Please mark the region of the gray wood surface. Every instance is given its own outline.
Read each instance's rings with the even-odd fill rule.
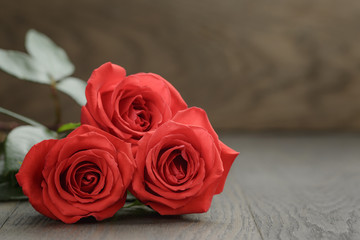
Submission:
[[[1,202],[0,205],[0,229],[1,229],[3,225],[13,213],[17,207],[18,207],[19,203],[14,201],[15,202]]]
[[[289,137],[234,137],[229,140],[235,148],[242,150],[239,162],[241,167],[238,173],[238,177],[250,208],[263,239],[360,239],[360,138],[355,136]]]
[[[163,217],[145,208],[127,209],[121,210],[111,219],[99,223],[83,221],[72,226],[40,216],[27,202],[14,202],[0,203],[0,240],[23,238],[32,239],[190,239],[342,239],[360,240],[360,136],[342,135],[314,136],[231,135],[223,135],[224,142],[241,152],[230,172],[223,194],[215,197],[210,211],[204,214],[198,214],[168,217]]]

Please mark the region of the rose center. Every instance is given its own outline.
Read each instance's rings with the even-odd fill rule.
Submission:
[[[132,103],[132,107],[129,109],[128,116],[133,122],[135,128],[141,128],[142,131],[146,131],[150,127],[151,117],[145,101],[142,97],[138,96],[140,97],[136,97]]]
[[[75,177],[76,181],[79,189],[83,192],[89,193],[89,194],[93,192],[99,181],[100,177],[99,170],[96,168],[81,168],[76,172]]]
[[[181,155],[177,155],[170,164],[169,167],[170,172],[172,175],[176,177],[176,179],[180,180],[184,178],[186,176],[187,168],[188,163],[187,162]]]

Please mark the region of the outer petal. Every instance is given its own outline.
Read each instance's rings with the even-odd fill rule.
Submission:
[[[198,126],[206,129],[213,138],[215,143],[219,142],[218,141],[218,136],[215,131],[211,125],[206,113],[203,109],[195,107],[192,107],[185,110],[177,112],[177,114],[173,117],[172,121],[173,121],[187,125],[194,126]]]
[[[216,190],[215,194],[218,194],[222,192],[223,190],[226,179],[232,165],[237,156],[238,156],[239,152],[237,152],[232,149],[226,145],[224,143],[220,142],[221,148],[221,158],[223,162],[224,171],[222,176],[220,180],[219,179],[219,184]]]
[[[57,142],[57,140],[45,140],[33,146],[25,157],[19,171],[16,175],[17,180],[19,184],[22,188],[25,195],[29,196],[29,201],[36,210],[44,215],[54,219],[58,219],[45,207],[42,194],[42,190],[43,190],[41,185],[44,179],[42,173],[45,163],[46,156],[48,152]]]
[[[81,123],[84,124],[89,124],[96,127],[100,127],[89,112],[86,106],[83,106],[81,109]]]
[[[172,120],[181,123],[191,125],[199,126],[204,128],[214,137],[214,141],[218,143],[219,149],[221,149],[221,158],[223,162],[224,172],[220,180],[219,184],[215,193],[218,194],[222,192],[227,176],[232,164],[239,153],[230,148],[220,141],[216,133],[212,127],[209,121],[205,111],[199,108],[194,107],[178,112]]]
[[[84,123],[90,124],[94,123],[90,120],[97,122],[96,126],[100,126],[103,128],[107,125],[112,126],[111,122],[104,109],[102,97],[106,95],[106,93],[111,93],[117,84],[125,78],[126,74],[125,69],[120,66],[108,62],[102,65],[98,68],[94,70],[90,78],[87,83],[87,86],[85,92],[87,103],[85,106],[89,114],[85,117],[81,117],[81,122]],[[91,115],[93,119],[89,118],[89,115]],[[113,109],[108,110],[113,112]],[[84,111],[82,114],[86,114]],[[107,102],[104,103],[107,105]]]
[[[125,69],[120,66],[107,62],[98,68],[94,70],[88,82],[86,89],[86,96],[88,103],[92,104],[96,104],[97,98],[97,94],[99,91],[104,92],[112,90],[116,85],[120,81],[124,79],[126,75]]]
[[[102,135],[106,137],[112,144],[116,149],[119,152],[123,152],[128,156],[131,158],[132,162],[134,162],[134,160],[132,156],[131,148],[131,144],[124,141],[107,132],[100,129],[96,127],[91,125],[83,124],[68,135],[68,137],[71,137],[76,135],[85,134],[89,132],[94,132]]]
[[[120,200],[115,203],[110,207],[106,208],[106,209],[100,212],[95,212],[90,215],[94,217],[99,221],[104,220],[104,219],[112,217],[121,207],[123,207],[126,201],[126,192],[125,192],[124,196],[121,197]]]
[[[135,78],[141,79],[141,83],[146,86],[150,88],[155,92],[161,94],[164,99],[169,105],[173,115],[177,113],[179,111],[187,108],[187,105],[183,99],[180,94],[175,88],[173,85],[172,85],[166,80],[159,75],[158,74],[150,73],[139,73],[132,75],[128,76],[128,78],[137,77]]]
[[[166,84],[167,84],[171,97],[171,100],[170,107],[172,111],[173,115],[175,115],[178,111],[183,110],[187,108],[187,104],[186,103],[183,99],[180,94],[175,88],[174,86],[164,79]],[[162,77],[156,74],[152,74],[153,76],[158,77],[163,79]]]
[[[45,203],[49,206],[49,208],[53,211],[54,215],[59,216],[54,218],[54,219],[58,219],[68,224],[70,223],[74,223],[80,220],[82,218],[87,216],[78,215],[74,215],[68,216],[64,215],[59,211],[57,206],[51,201],[47,193],[48,191],[48,187],[45,181],[42,185],[43,189],[44,189],[42,198],[43,198]]]
[[[153,209],[162,215],[176,215],[185,214],[198,213],[202,213],[208,211],[211,205],[214,193],[214,188],[210,187],[199,196],[193,198],[187,203],[179,208],[175,208],[175,209],[164,205],[160,203],[153,202],[149,204]]]

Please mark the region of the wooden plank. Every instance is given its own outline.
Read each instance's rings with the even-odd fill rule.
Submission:
[[[360,239],[360,140],[359,136],[346,136],[336,135],[334,136],[312,137],[275,137],[269,136],[255,137],[247,136],[241,137],[231,136],[224,139],[234,147],[240,149],[239,163],[242,167],[239,172],[239,178],[257,225],[264,239]]]
[[[222,239],[249,239],[260,240],[261,238],[254,221],[251,215],[239,185],[237,172],[239,169],[237,165],[231,172],[223,194],[216,196],[213,201],[211,209],[206,213],[167,217],[161,216],[150,210],[144,210],[143,208],[121,210],[116,214],[114,218],[99,223],[93,222],[82,222],[71,225],[67,225],[60,222],[45,218],[35,211],[28,202],[22,202],[18,209],[12,215],[0,231],[1,240],[12,239],[21,236],[27,239],[113,239],[119,238],[124,239]]]
[[[0,232],[2,227],[8,219],[18,206],[18,202],[16,201],[11,201],[7,202],[0,202]]]

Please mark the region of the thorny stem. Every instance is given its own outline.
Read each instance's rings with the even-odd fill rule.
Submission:
[[[50,87],[51,89],[51,93],[53,101],[55,113],[55,119],[53,128],[56,129],[60,126],[61,121],[62,117],[60,100],[59,97],[58,92],[56,88],[56,82],[54,78],[50,76],[49,76],[51,83]]]

